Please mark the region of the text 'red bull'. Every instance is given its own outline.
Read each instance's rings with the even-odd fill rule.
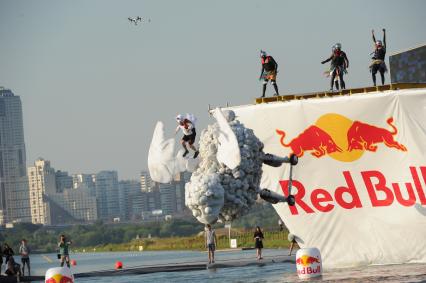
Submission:
[[[403,206],[409,207],[416,205],[417,197],[422,205],[426,205],[426,194],[423,185],[426,186],[426,166],[419,167],[421,173],[423,184],[422,183],[416,167],[412,166],[409,168],[412,178],[412,182],[406,182],[404,185],[398,183],[394,183],[388,184],[385,176],[379,170],[372,170],[360,172],[363,182],[371,203],[372,207],[383,207],[392,205],[395,201]],[[298,215],[300,209],[307,213],[326,212],[332,211],[336,205],[346,209],[362,208],[363,206],[351,174],[349,171],[343,171],[343,175],[346,182],[346,186],[341,186],[336,188],[333,195],[328,191],[322,188],[318,188],[314,189],[310,192],[310,196],[306,196],[306,190],[302,183],[296,180],[291,181],[296,190],[294,194],[296,204],[293,206],[288,206],[292,215]],[[279,182],[285,196],[288,196],[288,180],[282,180]],[[343,198],[343,194],[349,194],[352,199],[348,201]],[[405,184],[405,189],[407,193],[401,193]],[[407,198],[402,196],[407,194]],[[380,198],[377,192],[380,192]]]
[[[304,255],[296,259],[296,263],[298,266],[297,271],[298,275],[302,275],[317,274],[321,273],[321,268],[320,261],[318,258]]]

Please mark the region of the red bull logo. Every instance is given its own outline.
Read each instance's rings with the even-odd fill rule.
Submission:
[[[45,283],[74,283],[74,277],[70,269],[66,267],[53,267],[55,268],[50,268],[46,271],[45,278]]]
[[[304,255],[299,258],[297,258],[296,263],[301,265],[305,266],[305,267],[310,265],[314,263],[320,263],[320,262],[319,258],[314,257],[306,255]]]
[[[304,249],[300,249],[296,254],[296,261],[297,273],[300,278],[304,279],[319,276],[322,274],[322,270],[321,257],[319,250],[316,248],[306,248]]]
[[[315,125],[310,126],[300,134],[288,143],[284,142],[286,134],[283,130],[277,129],[276,131],[280,138],[280,142],[282,146],[291,148],[293,154],[297,155],[299,158],[303,156],[305,152],[310,152],[312,156],[319,158],[327,155],[336,160],[344,162],[351,162],[360,158],[365,151],[376,152],[378,149],[378,144],[382,143],[389,148],[391,148],[406,152],[407,148],[402,144],[395,140],[398,130],[393,121],[393,117],[388,118],[386,122],[391,129],[383,128],[359,121],[353,121],[339,114],[330,113],[322,116],[316,121]]]
[[[63,275],[58,274],[44,281],[47,283],[72,283],[74,282],[72,278]]]

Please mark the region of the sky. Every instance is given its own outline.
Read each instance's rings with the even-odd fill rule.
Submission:
[[[254,0],[226,1],[182,0],[122,1],[102,0],[46,1],[0,0],[0,85],[20,96],[23,104],[24,128],[28,166],[40,157],[49,160],[55,169],[75,173],[94,173],[104,170],[118,170],[119,179],[138,179],[141,170],[147,170],[147,157],[155,122],[164,121],[168,137],[173,137],[176,125],[175,118],[178,113],[194,113],[197,117],[197,132],[214,122],[207,112],[209,107],[250,104],[261,94],[259,50],[264,49],[280,64],[277,81],[281,95],[327,90],[330,82],[322,74],[328,67],[319,63],[330,55],[332,45],[340,41],[351,63],[345,80],[347,88],[372,85],[368,68],[373,47],[370,30],[375,29],[377,39],[382,37],[382,27],[387,30],[387,55],[426,43],[426,1],[362,1],[266,1]],[[127,21],[128,16],[152,20],[136,26]],[[272,87],[268,85],[267,96],[273,95]]]

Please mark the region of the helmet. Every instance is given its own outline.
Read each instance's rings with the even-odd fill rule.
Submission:
[[[342,45],[340,44],[342,43],[336,43],[334,46],[335,49],[340,50],[341,50]]]
[[[260,57],[266,57],[267,55],[267,53],[265,51],[261,50],[260,53]]]
[[[383,46],[382,41],[381,40],[377,40],[375,44],[376,44],[377,47],[382,46]]]
[[[176,116],[177,123],[178,122],[180,122],[184,120],[184,119],[183,115],[179,114]]]

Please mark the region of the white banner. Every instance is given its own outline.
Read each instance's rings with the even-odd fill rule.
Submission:
[[[299,164],[294,168],[292,193],[296,199],[296,204],[293,208],[283,203],[274,206],[277,211],[297,240],[301,247],[316,247],[321,251],[324,267],[343,267],[364,264],[384,264],[414,262],[426,262],[426,89],[413,89],[356,95],[234,107],[238,119],[254,131],[256,135],[265,145],[265,152],[285,157],[292,153],[299,155]],[[275,168],[264,165],[261,187],[286,195],[289,165]]]

